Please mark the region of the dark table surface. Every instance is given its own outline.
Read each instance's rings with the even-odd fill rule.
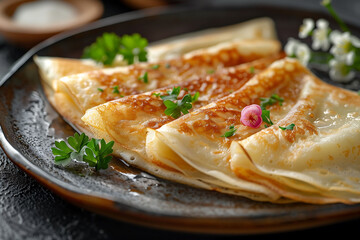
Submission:
[[[224,236],[214,235],[202,235],[167,231],[147,228],[113,220],[76,207],[57,196],[20,170],[11,162],[0,148],[0,240],[15,239],[138,239],[142,238],[153,239],[249,239],[260,239],[269,238],[273,239],[312,236],[321,236],[322,239],[339,234],[345,237],[357,236],[360,223],[360,218],[353,220],[315,228],[295,231],[261,235]],[[224,0],[222,1],[196,1],[196,4],[209,4],[218,5],[267,3],[268,4],[297,6],[308,9],[320,9],[319,0],[293,1],[280,0],[264,1],[236,1]],[[10,44],[0,37],[0,76],[4,75],[9,69],[26,51]],[[354,0],[333,0],[333,4],[342,18],[351,23],[360,25],[358,21],[360,14],[360,1]],[[110,0],[104,1],[105,10],[102,17],[106,17],[134,10],[133,6],[126,5],[120,1]],[[192,1],[176,1],[188,4]]]

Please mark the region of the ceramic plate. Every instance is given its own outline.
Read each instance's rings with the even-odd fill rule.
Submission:
[[[110,168],[99,173],[81,164],[65,169],[54,165],[51,147],[55,139],[64,138],[73,135],[74,131],[48,103],[42,89],[37,69],[32,59],[33,55],[46,56],[71,57],[80,58],[83,48],[91,43],[104,32],[114,32],[120,35],[138,32],[151,42],[180,34],[212,27],[217,27],[237,23],[254,18],[266,16],[270,17],[275,21],[280,41],[284,44],[289,36],[296,36],[303,18],[308,17],[316,18],[327,17],[319,13],[279,8],[255,6],[251,7],[216,9],[159,9],[143,12],[137,12],[116,16],[96,23],[76,32],[68,33],[52,38],[32,49],[16,63],[2,81],[0,91],[0,124],[2,131],[0,135],[0,143],[11,160],[23,170],[56,193],[72,203],[92,211],[121,220],[153,227],[193,232],[216,233],[262,233],[307,228],[341,221],[359,216],[360,212],[360,205],[345,205],[341,204],[317,205],[298,203],[281,205],[268,203],[257,202],[243,198],[195,188],[160,179],[127,165],[120,160],[113,161]],[[359,35],[360,29],[353,27],[353,33]]]

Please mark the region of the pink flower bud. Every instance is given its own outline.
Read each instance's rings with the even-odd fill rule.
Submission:
[[[248,126],[254,128],[258,128],[262,123],[262,119],[261,114],[262,116],[262,110],[260,106],[256,104],[251,104],[253,105],[246,106],[241,112],[241,116],[240,120],[243,125]]]

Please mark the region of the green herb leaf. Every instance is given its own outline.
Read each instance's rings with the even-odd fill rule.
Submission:
[[[236,131],[238,130],[233,126],[235,125],[232,125],[228,128],[230,129],[221,136],[221,137],[225,137],[228,138],[234,136]]]
[[[105,91],[101,88],[97,88],[98,91],[102,92]]]
[[[89,142],[89,140],[88,136],[83,133],[80,135],[77,133],[75,133],[74,136],[71,136],[67,139],[70,146],[79,153],[84,146]]]
[[[97,139],[91,139],[91,140],[87,145],[88,148],[85,149],[85,153],[84,158],[83,160],[89,164],[89,166],[95,167],[96,170],[104,169],[108,168],[108,163],[111,161],[112,157],[110,154],[113,152],[112,146],[113,148],[114,142],[115,141],[111,141],[107,144],[104,139],[99,140]]]
[[[278,94],[274,94],[269,98],[260,98],[260,102],[261,100],[260,106],[262,110],[262,115],[261,115],[263,122],[267,123],[265,125],[266,128],[272,125],[273,125],[273,122],[271,120],[270,115],[270,111],[265,109],[268,106],[270,106],[274,104],[279,103],[279,104],[281,107],[284,100],[284,99],[277,95]]]
[[[113,89],[113,93],[118,94],[120,94],[119,87],[120,86],[115,85],[117,86],[112,87]]]
[[[97,38],[95,43],[92,44],[84,49],[83,58],[89,58],[102,63],[105,65],[111,65],[113,62],[120,49],[121,43],[121,38],[114,33],[104,33],[102,36]]]
[[[216,71],[213,69],[209,69],[208,71],[207,69],[207,74],[212,74]]]
[[[89,58],[102,63],[105,65],[112,65],[117,55],[121,54],[126,62],[129,64],[133,64],[135,60],[142,62],[147,61],[147,52],[146,48],[149,42],[144,38],[142,38],[139,34],[127,35],[120,37],[114,33],[104,33],[102,36],[97,38],[95,43],[92,44],[84,49],[83,58]]]
[[[114,144],[113,140],[107,144],[104,139],[99,140],[97,139],[91,139],[83,133],[80,135],[75,132],[74,136],[68,137],[67,141],[55,141],[55,147],[51,149],[55,157],[55,164],[65,166],[69,164],[73,160],[83,161],[89,164],[90,167],[95,167],[96,170],[105,169],[108,167],[108,164],[112,158],[110,155],[113,151],[112,148]]]
[[[154,65],[151,67],[151,68],[155,70],[159,68],[161,66],[158,64]]]
[[[249,70],[250,73],[253,74],[255,73],[255,70],[254,66],[251,66]]]
[[[261,101],[260,106],[262,109],[266,109],[267,106],[270,106],[277,103],[278,102],[281,107],[282,105],[282,104],[284,100],[284,99],[280,97],[276,94],[274,94],[269,98],[260,98]]]
[[[136,33],[137,34],[129,35],[124,35],[121,39],[121,47],[119,51],[120,54],[123,55],[124,59],[128,62],[129,65],[134,63],[135,59],[141,62],[146,62],[147,60],[147,52],[146,48],[148,44],[148,43],[147,39],[143,38],[138,34]]]
[[[161,95],[161,93],[153,93],[151,94],[157,97],[160,97]]]
[[[180,95],[181,87],[173,87],[172,91],[167,93],[169,94],[167,95],[161,95],[160,98],[165,101],[168,100],[177,100],[179,93]]]
[[[293,124],[287,125],[289,126],[283,127],[279,126],[280,129],[283,130],[293,130],[294,126],[296,125],[292,123]]]
[[[163,101],[164,105],[168,108],[164,111],[165,114],[174,118],[179,118],[181,115],[182,112],[185,116],[185,114],[189,113],[189,111],[192,107],[192,97],[190,94],[186,94],[181,100],[177,100],[176,102],[171,101],[173,100],[168,99]]]
[[[263,122],[267,123],[265,125],[266,128],[272,125],[273,125],[273,123],[270,118],[270,111],[268,110],[262,109],[262,115],[261,115]],[[270,125],[267,125],[268,124]]]
[[[138,79],[143,81],[144,83],[148,83],[149,82],[148,79],[148,72],[146,72],[142,75],[144,76],[139,77]]]
[[[73,137],[69,137],[67,140],[68,144],[64,141],[55,141],[55,148],[51,148],[53,153],[55,157],[55,163],[59,165],[65,166],[69,164],[70,163],[72,158],[77,160],[82,153],[83,152],[81,152],[84,146],[89,142],[89,138],[83,132],[80,136],[78,133],[75,133]]]
[[[194,94],[195,95],[191,97],[191,102],[193,103],[197,101],[198,101],[199,95],[200,95],[199,92],[197,92]]]

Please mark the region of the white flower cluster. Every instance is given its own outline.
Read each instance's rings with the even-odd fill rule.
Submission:
[[[311,19],[308,18],[304,19],[299,31],[299,38],[303,39],[312,36],[312,46],[313,51],[305,44],[296,39],[290,38],[285,46],[285,52],[290,57],[296,57],[306,66],[315,54],[320,50],[325,52],[329,51],[328,56],[329,61],[328,64],[330,68],[329,75],[332,80],[340,82],[347,82],[353,79],[355,75],[355,71],[359,69],[360,66],[354,66],[359,65],[360,57],[360,39],[352,35],[348,31],[342,32],[336,30],[332,31],[329,27],[329,22],[323,19],[319,19],[315,22]]]

